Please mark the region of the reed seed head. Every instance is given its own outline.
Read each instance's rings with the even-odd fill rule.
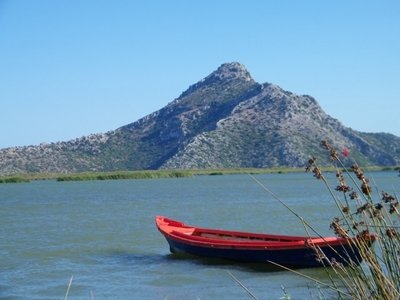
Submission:
[[[389,213],[391,214],[395,213],[399,214],[396,208],[399,204],[399,202],[395,202],[397,203],[392,203],[390,204]]]
[[[357,214],[361,214],[361,213],[370,209],[371,207],[372,209],[372,204],[368,203],[367,203],[362,206],[358,208],[357,209]]]
[[[357,234],[356,238],[359,240],[369,242],[371,241],[371,237],[370,233],[368,229],[366,229]]]
[[[388,228],[386,231],[386,235],[391,239],[398,238],[400,238],[400,233],[394,229],[392,228]]]
[[[368,196],[371,194],[372,190],[373,189],[369,186],[368,185],[367,183],[363,183],[361,186],[361,189],[364,194]]]
[[[335,188],[336,191],[340,191],[346,193],[352,190],[351,187],[343,185],[340,185]]]
[[[350,198],[350,199],[354,200],[359,198],[359,197],[357,193],[358,192],[353,191],[349,194]]]
[[[323,178],[323,176],[320,168],[318,167],[316,167],[313,169],[314,177],[316,177],[318,180]]]
[[[337,216],[333,221],[330,226],[330,228],[334,230],[334,233],[338,236],[343,238],[347,238],[349,237],[347,232],[339,223],[339,219]]]
[[[383,191],[382,192],[382,200],[386,203],[387,203],[391,202],[395,200],[395,197],[394,197]]]
[[[327,141],[323,140],[321,143],[330,153],[329,159],[332,161],[337,160],[339,160],[339,156],[337,152]]]
[[[362,221],[358,223],[357,222],[353,222],[353,224],[352,228],[355,230],[359,227],[357,226],[362,226],[366,223],[363,221]]]
[[[313,158],[309,159],[308,164],[305,169],[307,173],[308,172],[311,171],[312,166],[314,165],[317,159],[316,157],[311,157]]]
[[[336,177],[338,178],[340,183],[343,185],[345,184],[345,180],[344,177],[341,172],[337,171],[336,173]]]

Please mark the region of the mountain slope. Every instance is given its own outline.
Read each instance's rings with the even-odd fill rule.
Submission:
[[[315,99],[309,96],[300,96],[287,92],[272,84],[262,84],[258,93],[237,105],[227,117],[220,120],[215,131],[200,134],[181,151],[172,158],[165,162],[162,168],[204,168],[231,167],[263,167],[280,166],[301,167],[305,165],[310,157],[314,155],[326,156],[318,146],[322,140],[327,140],[340,151],[344,148],[349,149],[352,156],[365,165],[382,165],[391,166],[400,164],[400,139],[390,134],[373,134],[359,133],[345,127],[337,120],[325,114]]]
[[[0,149],[0,174],[44,172],[66,173],[88,171],[107,171],[152,169],[242,167],[269,167],[276,166],[303,167],[311,156],[326,157],[319,146],[321,140],[326,140],[339,150],[346,148],[350,150],[351,156],[362,166],[372,165],[389,166],[400,165],[400,138],[390,134],[383,133],[375,134],[358,132],[346,127],[337,120],[326,114],[313,97],[305,95],[301,96],[285,91],[273,84],[255,82],[244,66],[236,62],[221,65],[218,69],[197,83],[191,86],[172,102],[163,108],[135,122],[103,134],[96,134],[66,142],[34,146]]]

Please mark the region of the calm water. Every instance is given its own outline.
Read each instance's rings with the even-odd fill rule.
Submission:
[[[304,235],[304,231],[298,220],[264,190],[249,175],[230,175],[226,176],[199,176],[195,178],[74,182],[38,181],[20,184],[0,184],[1,219],[0,236],[0,299],[64,299],[70,277],[74,279],[67,299],[203,299],[251,299],[226,271],[229,271],[260,299],[278,299],[283,296],[281,285],[295,299],[310,299],[307,285],[314,287],[313,283],[291,273],[260,265],[235,264],[219,260],[207,260],[186,256],[175,256],[169,253],[169,248],[163,236],[155,229],[154,218],[157,214],[180,220],[191,225],[249,231]],[[299,174],[267,174],[254,176],[323,234],[333,234],[329,229],[330,219],[337,215],[336,209],[322,182],[318,181],[309,173]],[[400,179],[394,171],[372,173],[380,190],[399,192]],[[327,280],[324,269],[308,269],[303,271],[308,275]],[[334,174],[328,174],[335,186]]]

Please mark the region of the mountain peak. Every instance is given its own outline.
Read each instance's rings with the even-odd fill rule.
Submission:
[[[227,79],[242,79],[246,81],[252,81],[253,79],[248,71],[244,65],[237,62],[233,62],[229,63],[225,63],[221,65],[218,69],[202,80],[206,80],[210,78]]]
[[[247,82],[251,82],[256,83],[244,65],[237,62],[232,62],[230,63],[226,63],[222,64],[219,68],[206,77],[202,79],[198,82],[190,86],[187,90],[182,93],[178,99],[182,98],[187,95],[204,86],[208,85],[217,84],[235,81]]]

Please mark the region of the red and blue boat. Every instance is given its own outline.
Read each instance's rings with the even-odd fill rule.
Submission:
[[[363,261],[357,245],[363,245],[365,251],[370,247],[376,239],[375,235],[364,236],[362,244],[354,238],[326,237],[291,236],[233,231],[203,228],[185,225],[184,223],[161,216],[156,216],[156,226],[165,237],[172,253],[185,253],[202,257],[217,258],[246,263],[265,263],[272,262],[283,266],[297,268],[328,266],[340,264],[344,266],[350,265],[358,265]]]

